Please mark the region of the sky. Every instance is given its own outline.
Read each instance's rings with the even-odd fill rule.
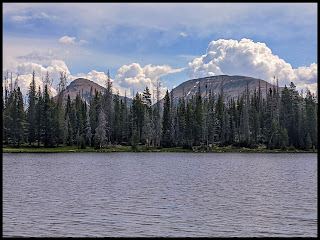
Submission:
[[[278,78],[280,86],[288,85],[293,82],[299,91],[306,88],[315,93],[317,89],[317,3],[3,3],[3,76],[12,72],[13,80],[17,79],[22,92],[26,94],[32,78],[32,71],[35,71],[37,86],[41,86],[47,72],[53,81],[51,91],[54,96],[61,72],[66,72],[68,83],[82,76],[105,87],[108,70],[113,84],[113,92],[131,97],[134,92],[142,92],[147,86],[153,94],[157,83],[161,83],[161,96],[188,79],[218,75],[240,75],[259,78],[272,83],[274,77]]]

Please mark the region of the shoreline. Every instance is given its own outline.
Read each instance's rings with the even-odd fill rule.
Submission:
[[[231,152],[238,153],[298,153],[316,153],[319,151],[313,151],[312,149],[308,150],[289,149],[285,150],[277,149],[255,148],[256,149],[246,148],[234,148],[229,146],[225,147],[216,147],[208,151],[202,149],[195,151],[190,149],[176,148],[150,148],[143,146],[139,146],[138,149],[134,150],[129,146],[118,146],[107,148],[100,149],[96,149],[91,147],[87,147],[86,149],[80,149],[76,147],[57,147],[51,148],[37,147],[33,147],[25,146],[18,148],[4,146],[2,149],[2,153],[55,153],[92,152],[152,152],[185,152],[196,153],[194,152],[201,153],[233,153]]]

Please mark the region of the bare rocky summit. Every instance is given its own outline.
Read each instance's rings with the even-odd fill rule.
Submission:
[[[248,84],[249,94],[253,94],[256,89],[258,92],[259,84],[260,86],[263,99],[266,97],[266,91],[273,88],[273,85],[263,80],[250,77],[242,76],[236,76],[221,75],[217,76],[212,76],[203,78],[193,79],[184,82],[172,90],[172,93],[175,104],[179,98],[185,96],[186,99],[188,99],[197,92],[200,86],[201,97],[203,97],[211,91],[216,97],[220,92],[222,88],[223,90],[226,101],[232,98],[237,99],[245,90]],[[279,87],[280,91],[284,88],[283,87]]]
[[[203,97],[211,91],[216,97],[220,92],[222,88],[225,96],[224,100],[226,101],[229,99],[233,98],[237,99],[245,90],[248,84],[249,92],[251,95],[256,90],[258,90],[260,84],[262,96],[264,99],[266,96],[266,92],[271,88],[272,90],[273,85],[263,80],[250,77],[242,76],[236,76],[221,75],[217,76],[213,76],[189,80],[182,83],[180,85],[173,89],[171,94],[174,99],[174,103],[178,103],[179,97],[184,97],[188,99],[197,92],[200,86],[201,97]],[[82,78],[78,78],[71,82],[69,86],[63,91],[59,94],[62,98],[64,103],[66,103],[68,94],[70,97],[71,101],[75,99],[78,94],[85,100],[89,103],[90,96],[91,92],[93,94],[97,91],[103,92],[105,88],[97,84],[90,80]],[[127,101],[129,105],[132,103],[132,99],[127,97]],[[120,95],[120,99],[124,99],[124,97]],[[161,100],[160,104],[163,105],[163,100]],[[112,90],[116,92],[117,88]],[[284,88],[280,87],[280,91]],[[54,97],[58,99],[58,96]]]

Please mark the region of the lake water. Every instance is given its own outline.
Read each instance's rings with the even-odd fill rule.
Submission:
[[[292,154],[282,153],[69,153],[37,154],[3,154],[3,237],[10,237],[170,237],[317,237],[317,154],[309,153],[296,153]]]

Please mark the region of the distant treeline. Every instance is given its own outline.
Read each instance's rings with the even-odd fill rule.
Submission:
[[[54,100],[50,95],[50,82],[48,74],[44,89],[36,86],[34,72],[33,78],[29,88],[26,112],[24,108],[23,96],[17,84],[10,88],[5,85],[3,103],[3,143],[19,147],[23,142],[38,146],[53,147],[64,145],[85,148],[89,146],[97,148],[104,148],[115,144],[130,145],[135,148],[140,144],[152,147],[181,147],[185,148],[204,147],[209,150],[214,146],[228,146],[255,148],[264,144],[268,149],[285,149],[289,148],[304,149],[317,149],[317,118],[318,104],[315,97],[307,90],[305,94],[299,94],[293,82],[280,93],[277,86],[267,89],[267,98],[262,98],[261,88],[256,89],[250,96],[248,87],[238,98],[225,101],[223,88],[216,97],[210,91],[202,98],[200,92],[200,87],[195,95],[188,100],[181,97],[177,105],[172,103],[173,96],[167,91],[164,100],[163,107],[160,111],[160,102],[152,106],[151,95],[147,86],[143,93],[136,93],[131,106],[127,105],[126,98],[120,100],[119,95],[112,95],[112,84],[109,77],[104,93],[96,91],[91,94],[89,104],[79,95],[71,102],[69,95],[66,105],[62,101],[62,95]],[[66,77],[62,72],[57,91],[61,93],[66,87]]]

